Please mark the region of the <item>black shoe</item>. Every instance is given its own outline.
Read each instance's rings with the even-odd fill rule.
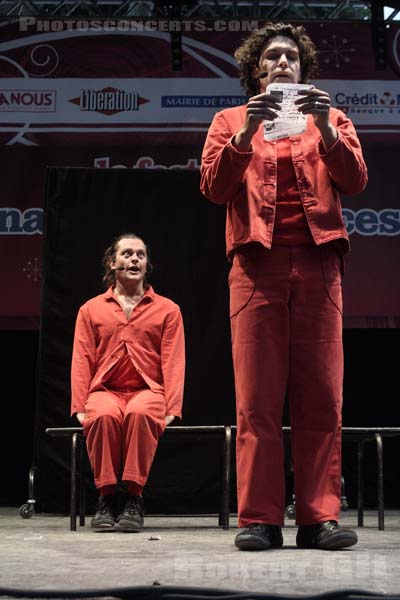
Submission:
[[[143,500],[141,496],[131,496],[128,500],[121,514],[117,519],[116,529],[129,532],[139,532],[143,527],[143,522],[144,520],[143,515],[144,511],[143,504]]]
[[[95,529],[106,530],[115,527],[115,519],[113,505],[114,499],[114,495],[108,495],[106,496],[100,496],[97,505],[95,514],[91,521],[91,527]]]
[[[235,545],[241,550],[266,550],[270,548],[275,548],[282,547],[283,543],[282,531],[280,526],[264,524],[262,523],[252,523],[246,528],[239,532],[235,538]]]
[[[357,534],[352,530],[339,527],[338,523],[334,520],[330,520],[319,524],[308,526],[299,526],[296,539],[296,543],[299,548],[312,548],[326,550],[335,550],[352,546],[356,544],[358,540]]]

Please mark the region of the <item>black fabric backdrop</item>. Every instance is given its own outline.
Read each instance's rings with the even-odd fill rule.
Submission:
[[[89,298],[101,292],[101,259],[105,248],[117,234],[132,231],[142,237],[150,248],[154,269],[151,282],[157,292],[171,298],[181,306],[185,327],[187,356],[183,424],[235,424],[234,390],[230,340],[227,278],[229,267],[225,254],[225,208],[211,204],[199,192],[199,171],[190,171],[60,168],[48,168],[46,181],[41,320],[39,343],[35,412],[33,464],[38,467],[35,480],[35,495],[38,511],[67,513],[69,504],[69,478],[70,448],[67,441],[49,437],[45,433],[46,427],[78,425],[69,415],[70,401],[69,372],[75,319],[79,306]],[[206,513],[219,511],[220,444],[212,437],[195,441],[185,438],[164,438],[160,444],[144,496],[147,513]],[[356,426],[381,425],[400,425],[396,397],[393,393],[394,355],[388,352],[386,338],[381,339],[366,330],[344,331],[345,357],[344,424]],[[386,440],[385,445],[385,496],[387,506],[399,506],[400,501],[397,481],[396,440]],[[356,450],[345,443],[343,469],[349,501],[354,505],[356,494]],[[367,448],[366,505],[376,505],[376,476],[373,449]],[[96,496],[90,471],[88,477],[88,511],[93,509]],[[233,475],[230,510],[236,511],[235,479]],[[288,485],[288,502],[292,488]]]

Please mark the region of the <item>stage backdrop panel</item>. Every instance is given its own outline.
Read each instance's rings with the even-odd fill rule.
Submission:
[[[245,103],[233,54],[240,41],[264,22],[245,19],[206,21],[188,19],[182,22],[182,70],[174,71],[171,61],[171,37],[165,20],[149,24],[136,18],[117,20],[111,28],[108,18],[103,28],[97,19],[15,17],[1,21],[0,60],[0,140],[2,173],[0,203],[0,253],[8,258],[0,263],[0,278],[7,281],[11,293],[0,295],[0,329],[37,329],[39,320],[43,206],[46,166],[109,167],[117,165],[129,168],[197,169],[209,124],[216,111]],[[354,258],[348,268],[345,284],[345,326],[350,328],[367,327],[399,327],[400,289],[393,275],[400,258],[400,201],[398,193],[398,138],[400,130],[400,23],[393,21],[385,28],[387,61],[385,69],[376,69],[370,22],[313,21],[305,24],[318,49],[320,68],[316,86],[329,92],[333,104],[351,117],[362,140],[369,170],[370,184],[360,197],[345,202],[346,220],[351,237]]]
[[[38,499],[43,510],[62,510],[67,507],[69,450],[66,440],[57,441],[45,435],[45,427],[78,425],[70,416],[70,365],[75,320],[79,306],[91,297],[101,292],[101,260],[105,249],[115,236],[127,232],[135,232],[149,244],[154,268],[150,281],[158,293],[171,298],[181,306],[185,326],[187,353],[187,362],[183,424],[217,424],[234,423],[234,394],[230,343],[227,275],[229,266],[225,256],[224,234],[225,210],[205,200],[199,192],[199,175],[197,171],[186,172],[112,169],[49,168],[47,177],[45,207],[44,264],[43,274],[37,403],[37,429]],[[212,441],[198,449],[186,444],[164,440],[157,467],[157,484],[169,491],[160,498],[165,504],[158,504],[149,497],[147,504],[157,510],[167,510],[166,497],[175,510],[184,511],[188,504],[184,488],[198,491],[192,503],[196,511],[206,510],[217,511],[218,505],[209,506],[210,491],[218,480],[218,449]]]

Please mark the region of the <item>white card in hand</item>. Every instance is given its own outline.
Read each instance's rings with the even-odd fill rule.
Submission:
[[[301,94],[301,90],[310,90],[314,86],[305,84],[275,83],[267,85],[266,92],[276,94],[279,98],[281,108],[276,119],[269,121],[265,120],[263,124],[264,134],[264,140],[270,140],[282,138],[300,134],[304,132],[306,128],[306,120],[307,116],[298,111],[298,109],[294,102]]]

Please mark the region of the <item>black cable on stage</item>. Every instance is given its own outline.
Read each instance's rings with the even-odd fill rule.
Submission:
[[[0,597],[46,599],[109,598],[119,598],[129,600],[267,600],[383,600],[400,600],[400,594],[392,594],[380,593],[364,590],[352,589],[334,590],[317,594],[288,595],[282,594],[273,594],[261,592],[238,591],[214,588],[163,586],[155,581],[152,586],[142,586],[115,588],[110,588],[71,590],[52,590],[42,589],[32,590],[0,587]]]

